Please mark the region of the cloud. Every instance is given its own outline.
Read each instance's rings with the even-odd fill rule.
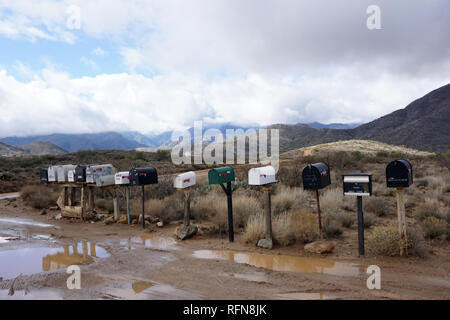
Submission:
[[[368,121],[404,106],[413,100],[446,83],[444,78],[426,79],[399,75],[377,74],[369,81],[363,81],[357,70],[341,69],[332,71],[333,76],[312,74],[299,77],[267,77],[263,74],[253,74],[231,78],[218,78],[212,81],[206,77],[177,74],[158,75],[152,78],[137,74],[103,74],[92,77],[70,78],[68,74],[49,68],[41,71],[30,81],[19,81],[5,71],[0,71],[0,136],[42,134],[57,132],[72,133],[133,130],[144,132],[156,132],[191,127],[196,119],[220,124],[230,122],[240,125],[269,125],[274,123],[321,122],[357,122]]]
[[[92,54],[96,56],[103,56],[105,55],[105,51],[102,48],[98,47],[92,50]]]

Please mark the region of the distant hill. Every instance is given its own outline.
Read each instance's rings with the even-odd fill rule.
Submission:
[[[46,141],[37,141],[30,144],[19,146],[20,150],[21,148],[26,154],[37,155],[60,155],[65,154],[68,152],[67,151],[61,148],[50,142]]]
[[[336,123],[324,124],[317,122],[313,122],[311,123],[307,123],[305,124],[309,126],[318,129],[322,129],[326,128],[327,129],[351,129],[357,127],[361,125],[361,123],[354,123],[348,124]]]
[[[414,101],[404,108],[393,112],[380,118],[352,129],[316,129],[304,124],[290,125],[277,124],[268,127],[280,129],[280,151],[282,152],[303,147],[336,141],[356,139],[361,140],[372,140],[433,152],[450,150],[450,83],[431,92],[423,97]]]
[[[13,146],[8,145],[4,143],[0,142],[0,156],[20,156],[25,154],[24,150],[21,149]]]
[[[27,145],[28,144],[39,141],[45,141],[50,142],[61,148],[70,152],[75,152],[81,150],[107,150],[111,149],[122,150],[128,150],[140,147],[144,147],[146,145],[131,140],[116,132],[103,132],[105,133],[85,134],[54,134],[42,136],[18,137],[9,137],[0,139],[0,142],[15,146]]]

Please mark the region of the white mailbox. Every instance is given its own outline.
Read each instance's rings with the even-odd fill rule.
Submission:
[[[110,164],[106,164],[102,165],[93,165],[87,166],[86,171],[86,182],[89,183],[97,183],[98,178],[102,176],[107,176],[111,175],[114,177],[117,170]]]
[[[68,173],[68,181],[71,182],[75,182],[75,170],[70,170]]]
[[[103,175],[96,178],[96,186],[98,187],[102,187],[106,186],[115,185],[115,175]]]
[[[57,181],[60,182],[68,182],[68,175],[69,171],[74,170],[75,170],[76,166],[74,165],[65,165],[61,166],[58,166],[57,169]]]
[[[51,182],[56,182],[57,180],[57,167],[59,166],[50,166],[48,169],[48,181]]]
[[[123,171],[115,174],[115,184],[118,185],[125,185],[129,184],[129,171]]]
[[[192,171],[184,173],[182,173],[175,177],[174,182],[174,187],[176,188],[183,189],[191,186],[196,184],[196,176],[194,172]]]
[[[274,183],[276,182],[275,175],[275,169],[271,166],[264,166],[266,167],[253,168],[249,170],[249,174],[248,183],[250,185],[263,185],[267,184]]]

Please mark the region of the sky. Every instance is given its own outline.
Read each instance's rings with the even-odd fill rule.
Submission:
[[[60,1],[44,0],[0,0],[0,137],[58,133],[90,133],[106,131],[138,131],[142,133],[158,133],[169,130],[191,127],[197,119],[212,124],[231,123],[241,126],[264,126],[277,123],[360,123],[370,121],[400,108],[433,90],[450,82],[450,1],[446,0],[327,0],[109,0],[90,1],[74,0]],[[379,22],[379,28],[368,29],[367,20]],[[379,16],[367,8],[372,5],[379,7]]]

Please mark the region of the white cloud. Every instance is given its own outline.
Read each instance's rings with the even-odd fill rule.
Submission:
[[[105,55],[105,51],[102,48],[98,47],[92,50],[92,54],[96,56],[103,56]]]
[[[132,48],[122,48],[120,52],[123,58],[123,63],[130,72],[135,72],[136,68],[142,65],[144,60],[144,56],[139,50]]]
[[[269,125],[274,123],[319,122],[357,122],[370,120],[402,107],[413,100],[446,83],[444,78],[427,79],[379,74],[369,81],[361,81],[361,76],[354,70],[342,69],[331,72],[334,76],[305,75],[300,78],[281,77],[271,78],[258,74],[211,81],[203,76],[187,76],[179,74],[161,75],[150,78],[137,74],[105,74],[92,77],[70,78],[67,74],[46,68],[29,82],[20,82],[4,70],[0,71],[0,136],[40,134],[59,132],[75,133],[114,130],[136,130],[142,132],[158,132],[192,126],[195,120],[201,119],[219,122],[231,122],[242,125]]]

